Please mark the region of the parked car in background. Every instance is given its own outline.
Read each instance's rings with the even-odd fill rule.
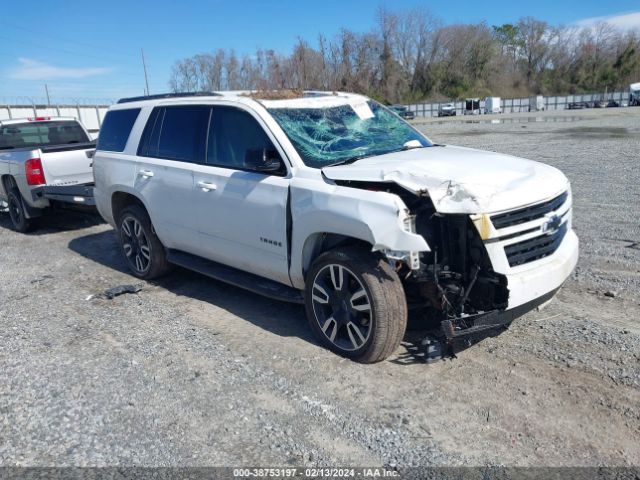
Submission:
[[[452,103],[446,103],[444,104],[440,104],[438,108],[438,117],[455,116],[456,116],[456,109],[454,104]]]
[[[605,100],[597,100],[593,102],[593,108],[605,108],[608,106],[608,102]]]
[[[395,104],[397,105],[391,105],[390,108],[402,118],[406,120],[411,120],[415,119],[415,115],[413,111],[411,111],[405,106]]]
[[[36,219],[44,214],[48,208],[60,203],[80,205],[93,205],[92,187],[93,183],[92,164],[92,155],[95,149],[95,144],[82,124],[73,117],[35,117],[0,121],[0,203],[6,201],[13,226],[18,232],[26,232],[32,228]]]
[[[620,103],[614,100],[609,100],[606,105],[606,107],[611,108],[616,107],[620,107]]]
[[[582,101],[578,101],[576,102],[571,102],[567,104],[567,109],[580,109],[589,108],[589,106],[587,102]]]
[[[443,343],[501,326],[550,299],[572,272],[578,257],[578,240],[572,228],[572,199],[569,181],[560,171],[548,165],[492,152],[434,144],[418,130],[374,101],[360,95],[331,92],[311,95],[286,91],[279,97],[271,92],[219,92],[205,96],[162,96],[122,100],[107,112],[95,154],[95,197],[99,212],[116,230],[122,255],[133,274],[147,280],[166,273],[170,264],[180,265],[267,296],[305,304],[309,325],[321,344],[342,355],[363,362],[381,361],[393,353],[404,336],[409,308],[439,329]]]

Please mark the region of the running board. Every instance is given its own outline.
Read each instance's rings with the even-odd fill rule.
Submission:
[[[178,250],[168,249],[168,262],[199,273],[214,279],[245,289],[272,299],[300,304],[304,304],[304,300],[301,291],[269,279],[212,261]]]

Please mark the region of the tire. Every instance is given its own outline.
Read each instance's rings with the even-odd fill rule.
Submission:
[[[131,205],[124,208],[118,219],[118,238],[123,256],[129,268],[136,277],[148,280],[162,276],[170,270],[166,255],[166,250],[156,235],[147,212],[140,205]]]
[[[339,248],[320,255],[314,262],[307,276],[305,291],[305,306],[310,327],[320,343],[335,353],[362,363],[375,363],[386,359],[397,349],[406,331],[407,319],[407,306],[404,290],[398,276],[384,260],[369,252],[354,248]]]
[[[8,193],[8,200],[7,200],[10,218],[11,219],[14,230],[21,233],[27,233],[33,228],[34,224],[32,219],[27,218],[21,194],[17,188],[13,186]]]

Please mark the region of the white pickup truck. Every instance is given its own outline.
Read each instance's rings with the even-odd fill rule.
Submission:
[[[0,204],[6,201],[13,226],[17,231],[28,232],[34,225],[34,220],[43,215],[47,208],[57,203],[81,205],[94,205],[92,190],[93,183],[92,164],[92,157],[95,150],[95,144],[82,124],[72,117],[35,117],[33,118],[5,120],[0,121]]]
[[[213,94],[126,99],[111,107],[103,122],[94,161],[96,206],[101,214],[116,230],[123,257],[133,274],[144,279],[164,274],[173,263],[268,296],[305,304],[310,326],[321,343],[337,353],[362,362],[378,362],[393,353],[404,336],[409,309],[438,329],[444,343],[510,323],[514,318],[550,299],[571,273],[578,259],[578,239],[571,227],[572,201],[569,180],[558,170],[546,164],[491,152],[435,144],[397,115],[376,102],[360,95],[330,92],[283,92],[280,99],[276,92],[221,92]]]

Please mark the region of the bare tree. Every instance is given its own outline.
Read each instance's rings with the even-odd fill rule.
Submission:
[[[525,74],[528,84],[532,85],[535,75],[540,69],[544,67],[549,51],[549,40],[550,30],[547,23],[530,17],[525,17],[518,22],[518,35],[525,66]]]
[[[253,54],[243,54],[241,58],[232,50],[219,49],[177,61],[172,67],[169,82],[172,91],[220,90],[225,89],[316,89],[357,91],[387,102],[415,101],[425,98],[455,98],[488,94],[569,93],[607,88],[625,88],[630,82],[640,80],[640,32],[623,33],[605,22],[583,28],[554,26],[530,17],[520,19],[517,23],[488,27],[485,23],[444,25],[426,9],[401,10],[380,8],[376,23],[370,32],[359,32],[343,29],[332,39],[319,34],[315,47],[302,37],[298,38],[290,55],[259,49]]]

